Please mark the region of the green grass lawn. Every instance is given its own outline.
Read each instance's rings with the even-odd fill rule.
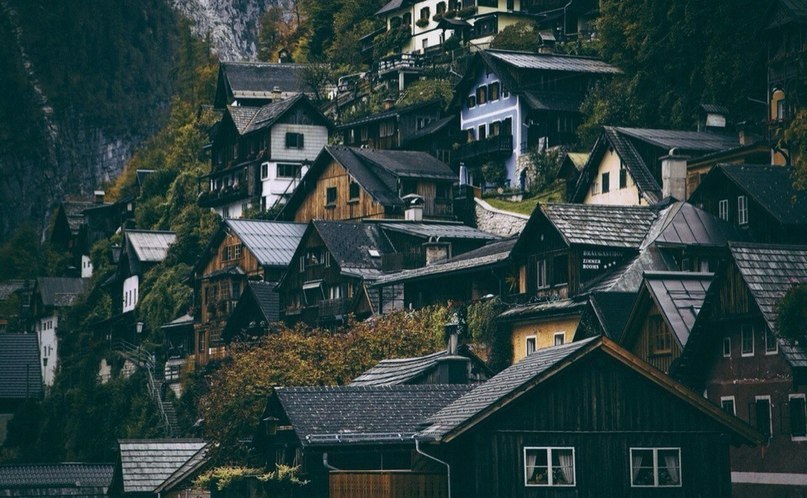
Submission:
[[[552,187],[548,190],[528,199],[518,202],[513,202],[497,198],[484,198],[485,201],[495,208],[502,210],[521,214],[530,215],[538,203],[560,202],[564,202],[564,186],[561,185]]]

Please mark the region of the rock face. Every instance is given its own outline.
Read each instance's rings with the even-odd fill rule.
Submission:
[[[210,36],[213,45],[216,49],[220,59],[240,61],[255,60],[257,56],[258,26],[261,15],[270,7],[278,5],[288,8],[293,4],[292,0],[168,0],[174,9],[192,22],[194,34],[200,37]]]

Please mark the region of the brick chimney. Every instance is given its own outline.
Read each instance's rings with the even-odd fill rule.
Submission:
[[[661,162],[662,186],[662,197],[672,197],[678,200],[682,201],[686,200],[686,192],[687,158],[686,156],[679,155],[677,149],[674,148],[669,150],[669,154],[660,158]]]

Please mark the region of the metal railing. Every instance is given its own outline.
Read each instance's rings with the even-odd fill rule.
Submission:
[[[173,436],[173,429],[163,406],[162,392],[162,381],[155,378],[154,372],[156,365],[155,359],[149,352],[122,339],[118,339],[113,344],[113,349],[119,352],[123,357],[136,365],[145,369],[147,376],[147,386],[149,394],[155,402],[162,422],[169,438]]]

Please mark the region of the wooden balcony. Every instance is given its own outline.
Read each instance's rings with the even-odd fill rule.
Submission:
[[[246,184],[242,184],[236,187],[227,186],[215,191],[202,192],[198,199],[198,205],[201,207],[215,207],[239,200],[245,199],[249,197],[248,189]]]
[[[343,316],[349,312],[350,304],[351,299],[345,298],[337,298],[333,299],[326,299],[319,301],[318,305],[319,311],[319,320],[332,318],[338,316]]]
[[[461,161],[472,161],[476,159],[484,160],[490,157],[503,158],[509,157],[513,152],[513,135],[498,135],[481,140],[461,144],[459,148],[454,155],[454,160],[458,162]]]
[[[418,71],[423,67],[423,57],[419,54],[402,53],[385,57],[378,61],[376,70],[378,75],[382,76],[387,73],[401,71],[401,70]]]
[[[407,471],[336,471],[329,474],[329,498],[447,498],[447,487],[446,476],[441,474],[423,473]]]

